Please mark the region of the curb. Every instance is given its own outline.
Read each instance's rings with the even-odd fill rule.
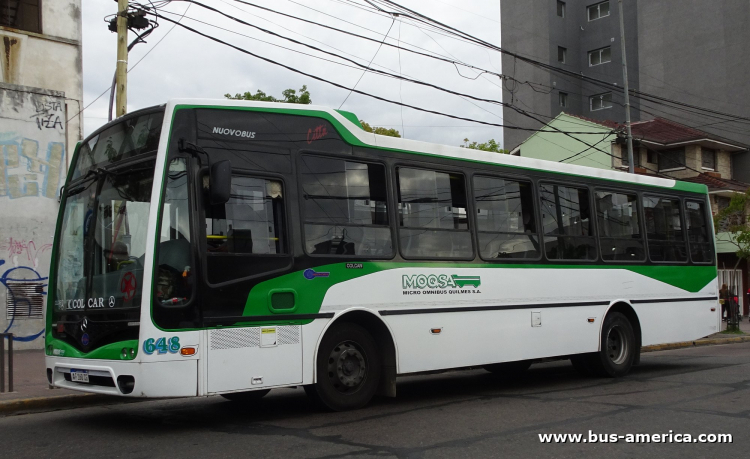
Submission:
[[[641,352],[651,352],[665,350],[680,349],[682,348],[715,345],[732,344],[747,342],[750,342],[750,336],[740,336],[742,337],[723,338],[703,339],[694,341],[690,341],[648,346],[644,346],[641,348]]]
[[[65,395],[45,397],[40,397],[12,400],[0,402],[0,416],[42,410],[52,410],[72,408],[96,405],[102,405],[137,401],[137,399],[124,398],[109,395],[93,394],[75,394],[73,395]]]

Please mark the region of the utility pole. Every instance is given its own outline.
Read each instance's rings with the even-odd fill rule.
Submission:
[[[118,0],[117,31],[117,55],[116,78],[116,118],[124,115],[127,111],[127,71],[128,49],[127,39],[128,33],[128,0]]]
[[[622,0],[618,0],[619,12],[621,44],[622,62],[624,85],[624,97],[626,122],[627,138],[628,160],[628,169],[629,173],[634,174],[634,158],[632,138],[630,113],[629,94],[629,88],[627,70],[626,51],[624,25],[624,20]]]

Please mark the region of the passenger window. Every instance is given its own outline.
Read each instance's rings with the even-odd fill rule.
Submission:
[[[286,252],[283,229],[283,196],[281,181],[241,176],[232,176],[230,200],[222,206],[213,206],[210,217],[206,218],[207,232],[207,247],[209,253],[256,254],[280,254]]]
[[[544,242],[546,257],[551,260],[596,260],[596,251],[590,216],[589,194],[588,189],[550,184],[544,184],[540,186],[541,195],[542,223],[544,231]]]
[[[288,253],[285,227],[284,192],[281,180],[236,175],[232,175],[230,198],[224,205],[210,206],[206,211],[206,228],[207,276],[210,283],[216,284],[252,276],[284,267],[288,262],[286,258],[277,256]]]
[[[596,191],[596,204],[599,240],[603,260],[618,261],[645,261],[645,254],[643,238],[639,224],[638,199],[637,195],[605,191]]]
[[[481,257],[485,259],[537,259],[540,255],[540,246],[534,214],[532,188],[531,183],[491,177],[477,176],[473,179],[479,251]]]
[[[305,247],[308,254],[315,255],[335,255],[388,258],[393,255],[392,237],[388,217],[385,166],[378,164],[372,164],[303,155],[300,167],[300,181],[302,192],[302,205],[305,223]]]
[[[679,199],[662,197],[645,196],[643,200],[646,232],[649,256],[652,261],[659,262],[687,262],[687,251],[684,233],[682,228],[680,203]]]
[[[416,258],[466,259],[474,257],[468,223],[465,181],[463,175],[459,174],[408,168],[400,168],[396,171],[398,176],[400,235],[400,249],[403,257]]]
[[[703,263],[713,262],[714,258],[714,251],[710,228],[706,216],[706,211],[704,202],[694,201],[685,201],[686,215],[686,222],[692,262]]]

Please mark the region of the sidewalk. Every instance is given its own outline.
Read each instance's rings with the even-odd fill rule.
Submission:
[[[94,403],[100,403],[107,400],[116,401],[123,400],[117,397],[102,396],[64,389],[50,389],[46,378],[45,355],[43,350],[21,350],[14,352],[13,359],[14,359],[13,392],[8,392],[8,362],[6,353],[6,371],[5,392],[0,393],[0,415],[43,408],[47,409]]]
[[[45,410],[93,404],[131,402],[135,400],[111,396],[91,394],[63,389],[50,389],[46,377],[46,370],[43,350],[24,350],[14,352],[14,393],[0,393],[0,416],[9,414],[41,409]],[[736,342],[750,342],[750,323],[745,317],[739,326],[746,335],[717,333],[695,341],[643,347],[642,351],[647,352],[696,346],[707,345],[728,344]],[[722,322],[722,328],[726,329],[726,324]],[[6,378],[6,392],[8,387]]]

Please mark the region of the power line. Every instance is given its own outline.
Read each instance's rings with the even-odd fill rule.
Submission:
[[[340,55],[305,43],[248,23],[245,21],[194,0],[186,0],[240,23],[254,28],[264,32],[283,39],[338,58],[350,62],[359,67],[381,75],[388,76],[419,85],[428,87],[457,96],[469,98],[477,101],[500,105],[505,105],[517,111],[520,109],[511,106],[498,100],[481,98],[468,94],[458,92],[433,84],[372,68]],[[333,84],[330,80],[315,76],[253,53],[234,45],[198,31],[173,20],[160,15],[160,13],[149,13],[154,14],[189,30],[208,38],[269,62],[275,64],[316,79]],[[518,129],[536,131],[538,129],[516,127],[503,125],[510,129]],[[403,104],[399,102],[391,101],[405,107],[414,108],[414,106]],[[345,86],[339,85],[342,89],[350,89],[354,92],[361,92],[353,88],[346,88]],[[576,132],[576,134],[587,134],[590,132]],[[387,99],[381,99],[385,101],[390,101]],[[475,121],[470,119],[466,118],[466,120]],[[374,97],[367,93],[362,93]]]
[[[309,73],[252,52],[248,50],[204,33],[198,30],[164,16],[158,13],[150,13],[158,16],[163,19],[176,24],[183,28],[203,37],[234,49],[238,51],[264,61],[291,71],[345,90],[347,90],[379,100],[389,103],[425,112],[460,120],[499,127],[505,127],[509,129],[521,130],[537,132],[563,132],[558,130],[554,131],[541,131],[536,129],[511,126],[463,117],[407,104],[392,100],[340,84],[322,77]],[[476,100],[493,103],[497,103],[500,101],[487,100],[463,94],[450,91],[431,84],[396,76],[394,77],[429,86],[458,95],[475,98]],[[573,134],[590,134],[590,132],[570,132]]]
[[[432,25],[436,25],[449,32],[463,39],[467,39],[477,44],[513,57],[519,58],[518,59],[554,72],[566,74],[583,80],[602,85],[619,92],[624,91],[622,87],[605,81],[590,77],[557,67],[538,61],[524,57],[518,54],[504,49],[480,39],[460,30],[442,23],[422,14],[401,5],[391,0],[372,0],[378,3],[385,4],[395,7],[402,11],[398,14],[409,15],[414,19]],[[716,115],[732,118],[738,120],[750,121],[750,118],[727,113],[692,105],[636,90],[629,91],[636,97],[653,99],[666,103],[702,111]]]

